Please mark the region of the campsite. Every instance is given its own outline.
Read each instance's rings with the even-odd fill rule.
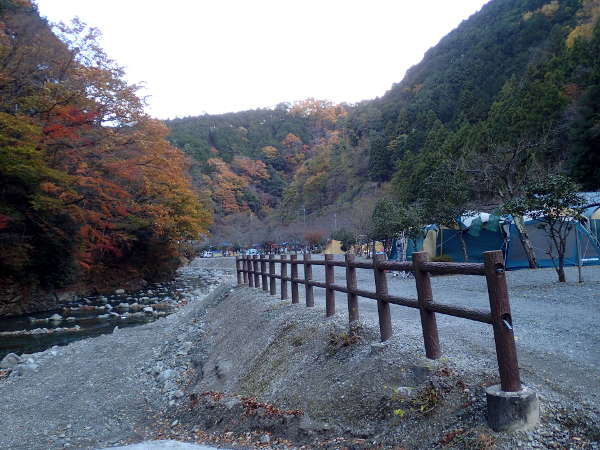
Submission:
[[[0,450],[204,450],[537,449],[600,450],[600,128],[600,0],[556,0],[286,1],[0,0]]]

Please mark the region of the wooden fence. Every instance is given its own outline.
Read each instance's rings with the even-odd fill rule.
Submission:
[[[332,255],[325,255],[325,260],[314,260],[306,253],[300,261],[296,255],[283,255],[277,260],[274,255],[236,257],[237,284],[264,289],[276,296],[276,280],[280,279],[280,295],[283,300],[288,299],[288,284],[291,283],[291,303],[299,304],[299,285],[304,284],[306,307],[314,306],[314,287],[326,289],[326,317],[335,315],[335,291],[346,293],[350,323],[359,319],[358,297],[377,300],[381,342],[385,341],[392,336],[391,304],[418,309],[420,314],[426,357],[434,360],[441,356],[436,318],[436,313],[449,315],[492,325],[502,390],[506,392],[516,392],[521,390],[521,386],[505,272],[504,260],[502,251],[484,252],[484,264],[466,263],[430,262],[426,252],[413,253],[412,262],[385,261],[384,255],[376,255],[372,262],[356,261],[354,255],[345,255],[345,261],[335,261]],[[490,312],[434,302],[432,294],[430,274],[448,275],[453,274],[485,276],[487,281]],[[389,295],[386,274],[387,270],[412,272],[416,278],[417,299]],[[359,289],[357,285],[356,269],[369,269],[373,271],[375,292]],[[325,282],[313,281],[312,267],[316,265],[325,265]],[[335,267],[346,267],[346,285],[335,284]],[[304,265],[304,279],[298,278],[298,265]],[[276,274],[276,264],[280,265],[280,273]]]

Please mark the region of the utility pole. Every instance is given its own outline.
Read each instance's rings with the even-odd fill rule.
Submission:
[[[337,229],[337,213],[334,213],[334,231],[338,230]]]

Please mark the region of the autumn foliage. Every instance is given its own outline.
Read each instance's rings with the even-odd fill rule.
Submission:
[[[78,280],[106,280],[128,277],[161,278],[178,265],[180,243],[206,231],[210,218],[188,178],[188,161],[182,152],[166,142],[167,127],[143,114],[143,103],[136,94],[137,87],[125,83],[121,69],[103,53],[97,43],[98,32],[76,21],[70,26],[60,25],[53,29],[42,19],[30,2],[13,0],[0,2],[0,278],[9,278],[21,282],[38,282],[46,286],[58,286]]]

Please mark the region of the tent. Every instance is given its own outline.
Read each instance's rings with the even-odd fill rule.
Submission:
[[[431,257],[443,255],[456,262],[465,262],[460,236],[461,232],[467,248],[468,262],[483,263],[483,252],[501,249],[505,255],[506,266],[508,270],[529,268],[527,257],[520,239],[519,232],[511,217],[501,217],[485,213],[478,213],[471,216],[460,218],[460,229],[453,229],[431,225],[425,228],[425,238],[407,243],[407,259],[410,259],[412,252],[424,250],[429,252]],[[591,229],[576,221],[567,239],[567,251],[565,257],[565,266],[590,265],[600,265],[600,247],[594,233],[596,229],[600,232],[600,208],[593,213],[598,215],[598,219],[590,219]],[[553,262],[548,253],[550,246],[549,238],[540,221],[525,219],[525,226],[534,249],[539,267],[553,267]],[[394,245],[390,259],[402,259]],[[431,239],[435,239],[435,247],[432,251]]]
[[[593,238],[598,242],[600,242],[600,206],[595,206],[586,209],[583,214],[586,219],[585,225],[588,230]],[[580,193],[585,197],[588,204],[596,203],[600,202],[600,192],[584,192]]]
[[[325,249],[323,253],[328,254],[345,254],[345,253],[341,248],[341,242],[337,240],[330,240],[327,244]]]
[[[577,266],[581,261],[581,265],[600,265],[600,248],[597,242],[586,228],[580,222],[575,222],[567,238],[567,247],[565,257],[565,266]],[[550,240],[540,221],[534,220],[526,220],[525,225],[529,238],[532,243],[539,267],[555,267],[548,253],[550,246]],[[529,267],[528,260],[524,248],[519,237],[518,231],[514,223],[510,223],[507,239],[506,264],[508,270]]]
[[[456,262],[464,262],[465,260],[460,235],[462,233],[466,246],[468,258],[468,262],[483,262],[483,253],[487,251],[496,250],[504,250],[506,246],[506,236],[504,224],[507,220],[495,215],[481,212],[470,216],[461,217],[460,224],[460,229],[452,229],[444,227],[438,227],[436,239],[436,255],[446,255]]]
[[[436,256],[436,242],[438,230],[437,226],[429,225],[423,229],[422,237],[414,239],[394,239],[392,243],[389,259],[392,260],[410,260],[413,252],[425,251],[429,253],[430,257]]]

